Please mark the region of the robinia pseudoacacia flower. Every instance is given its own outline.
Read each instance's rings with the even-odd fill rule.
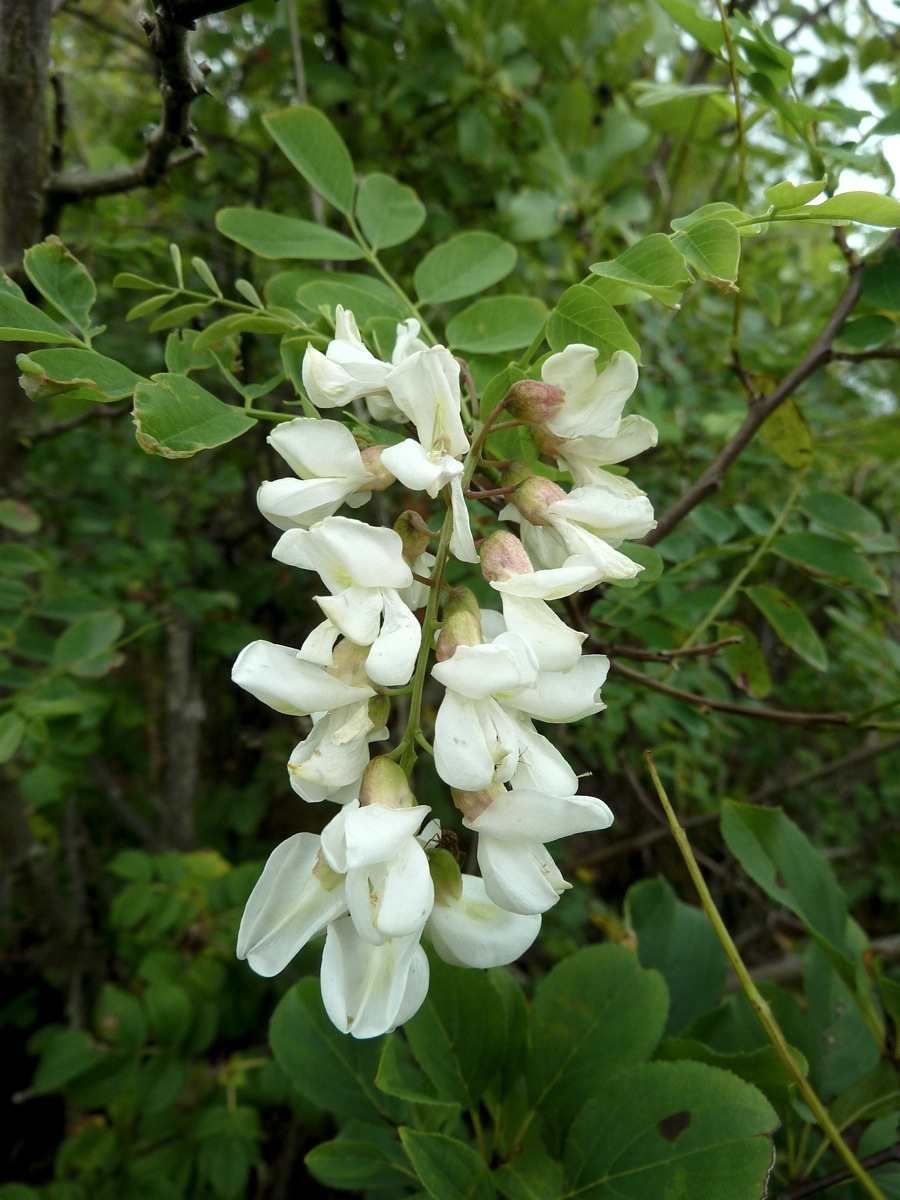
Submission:
[[[621,351],[598,373],[596,348],[575,343],[543,361],[540,380],[516,382],[485,422],[467,420],[460,389],[461,365],[444,346],[425,344],[418,320],[399,323],[391,362],[383,362],[366,346],[352,313],[337,307],[335,335],[324,352],[308,347],[301,375],[312,405],[332,411],[364,404],[371,420],[384,426],[384,443],[375,440],[371,423],[359,437],[338,420],[301,417],[276,426],[269,440],[296,476],[263,483],[257,497],[262,514],[283,532],[273,552],[278,561],[319,576],[324,587],[314,598],[325,618],[297,649],[257,640],[242,651],[233,667],[234,682],[277,711],[309,722],[287,765],[291,786],[306,801],[340,806],[320,835],[298,832],[273,850],[247,903],[239,932],[238,955],[262,976],[279,973],[312,938],[325,932],[320,982],[325,1009],[336,1027],[361,1039],[383,1035],[414,1015],[427,995],[429,966],[422,938],[449,964],[479,968],[509,964],[525,952],[539,933],[541,916],[568,887],[546,844],[609,826],[614,817],[602,799],[578,793],[578,779],[558,747],[534,723],[563,724],[600,712],[608,660],[581,650],[586,635],[563,620],[550,604],[604,583],[633,578],[642,568],[619,547],[654,527],[651,502],[628,477],[605,470],[656,444],[656,429],[645,418],[621,415],[639,377],[633,357]],[[479,875],[462,874],[456,838],[412,792],[410,775],[424,747],[466,828],[476,836]],[[501,414],[529,428],[535,450],[531,464],[505,462],[491,453],[491,427]],[[501,607],[482,610],[472,590],[444,582],[450,561],[479,564]],[[373,492],[384,493],[380,514],[394,493],[408,504],[392,528],[337,514],[344,504],[361,513]],[[570,491],[534,469],[542,455],[574,481]],[[423,727],[426,687],[442,687],[431,732]]]

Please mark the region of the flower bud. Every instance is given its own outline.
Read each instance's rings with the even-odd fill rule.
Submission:
[[[480,551],[481,568],[484,578],[489,582],[506,580],[515,575],[532,573],[534,568],[524,546],[518,537],[506,530],[500,530],[490,535],[482,544]]]
[[[465,819],[474,820],[479,816],[500,796],[504,794],[505,789],[501,783],[494,783],[479,791],[467,791],[451,788],[451,794],[455,806]]]
[[[325,892],[331,892],[344,880],[345,876],[337,872],[327,863],[320,848],[317,854],[314,866],[311,872]]]
[[[436,645],[436,657],[438,661],[445,661],[453,656],[458,646],[463,645],[473,646],[483,644],[483,639],[480,611],[476,597],[468,588],[453,589],[444,605],[442,616],[442,625]]]
[[[359,791],[360,806],[375,804],[394,809],[415,807],[417,803],[404,772],[398,764],[386,756],[379,756],[370,760],[363,774]]]
[[[386,726],[389,719],[391,706],[389,697],[385,695],[377,695],[369,700],[367,711],[368,718],[371,728],[369,734],[380,733]]]
[[[555,503],[567,497],[565,491],[552,481],[543,477],[533,475],[517,486],[515,491],[510,498],[512,503],[529,523],[538,526],[550,526],[549,509]]]
[[[547,421],[560,409],[566,395],[561,388],[544,382],[532,380],[522,380],[512,385],[505,398],[504,403],[506,410],[515,418],[531,425]]]
[[[437,849],[429,854],[429,866],[434,888],[434,899],[436,904],[448,905],[460,899],[463,892],[462,877],[459,865],[451,852],[445,849]]]
[[[545,426],[540,425],[532,429],[532,437],[540,453],[549,458],[561,458],[561,452],[571,439],[562,438],[558,436]]]
[[[501,485],[504,487],[514,487],[533,475],[533,469],[525,462],[518,460],[512,460],[507,463],[501,471]]]
[[[403,545],[403,557],[410,564],[415,563],[427,549],[433,536],[422,516],[414,510],[406,510],[400,514],[394,524],[394,530],[400,535]]]
[[[388,447],[380,445],[373,445],[361,450],[360,455],[363,464],[373,480],[365,486],[372,491],[383,491],[396,482],[396,477],[386,468],[382,465],[381,456]]]

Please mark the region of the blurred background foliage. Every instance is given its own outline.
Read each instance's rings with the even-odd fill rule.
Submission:
[[[315,618],[302,582],[270,558],[271,533],[254,507],[258,480],[281,473],[261,431],[184,463],[142,454],[126,407],[57,395],[34,405],[0,512],[0,755],[3,790],[0,895],[0,1038],[8,1200],[282,1198],[304,1183],[303,1154],[329,1134],[330,1119],[268,1054],[265,1027],[276,999],[318,961],[307,951],[280,980],[261,981],[233,959],[237,921],[261,863],[276,841],[325,819],[291,793],[283,768],[298,731],[231,687],[229,669],[238,649],[259,635],[296,646]],[[564,873],[578,882],[521,968],[527,984],[587,940],[637,941],[654,966],[668,953],[649,943],[691,888],[649,789],[640,753],[651,746],[743,955],[820,1045],[819,1082],[829,1101],[870,1076],[879,1055],[824,956],[808,952],[802,990],[807,927],[737,868],[715,825],[723,798],[784,808],[833,864],[857,920],[890,963],[897,957],[900,841],[896,529],[900,424],[895,401],[900,252],[882,230],[807,225],[744,240],[738,295],[697,282],[672,309],[647,299],[621,310],[642,351],[641,384],[631,408],[659,425],[659,447],[640,462],[637,476],[661,514],[712,461],[746,415],[748,386],[764,394],[790,373],[827,321],[846,282],[848,256],[864,256],[861,295],[823,365],[739,457],[717,489],[657,544],[665,567],[589,604],[597,641],[624,668],[605,688],[608,711],[571,734],[568,752],[617,814],[609,836],[573,839]],[[315,201],[265,132],[260,118],[304,97],[329,114],[363,173],[384,171],[413,186],[428,209],[422,232],[384,257],[402,281],[431,245],[462,229],[490,229],[516,245],[519,265],[504,287],[552,303],[589,268],[714,199],[762,213],[766,187],[828,176],[829,189],[890,190],[900,104],[897,11],[874,0],[740,2],[731,7],[742,55],[744,151],[716,12],[669,0],[410,0],[296,0],[257,0],[200,21],[193,48],[209,62],[208,92],[191,109],[205,156],[173,170],[161,185],[69,204],[52,213],[53,228],[97,280],[107,354],[148,375],[161,369],[170,331],[126,318],[117,272],[166,277],[169,242],[205,259],[228,294],[241,276],[262,290],[277,270],[214,231],[217,209],[241,204],[316,219]],[[137,22],[141,2],[71,0],[55,5],[48,119],[65,166],[98,172],[134,161],[159,108],[153,65]],[[712,966],[706,1025],[688,999],[680,1026],[721,1053],[739,1044],[737,1001],[718,1006],[721,977]],[[244,384],[278,373],[277,346],[249,332],[236,341],[234,363]],[[717,653],[668,659],[666,651],[740,636]],[[860,1124],[861,1154],[897,1137]],[[761,706],[795,714],[759,720],[733,710]],[[440,808],[448,802],[423,778],[419,798]],[[483,380],[504,364],[503,357],[474,364]]]

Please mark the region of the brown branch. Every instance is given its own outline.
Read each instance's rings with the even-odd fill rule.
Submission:
[[[72,418],[32,430],[20,438],[21,442],[29,447],[36,443],[52,439],[80,426],[98,419],[103,420],[113,420],[131,411],[131,404],[124,405],[106,406],[98,405],[86,410]]]
[[[832,361],[862,362],[867,361],[896,359],[900,358],[900,347],[887,347],[859,352],[847,352],[833,351],[830,356]]]
[[[660,518],[655,528],[643,539],[643,543],[651,546],[659,543],[697,506],[720,487],[728,469],[748,445],[767,418],[794,393],[807,378],[833,358],[832,345],[856,304],[860,294],[863,265],[858,261],[848,268],[848,282],[834,309],[817,338],[798,363],[770,393],[752,397],[747,415],[738,430],[703,473]],[[887,241],[887,245],[899,243],[896,232]]]
[[[198,19],[240,6],[248,0],[157,0],[157,11],[161,11],[172,21],[187,29],[194,29]]]
[[[877,757],[900,749],[900,738],[895,738],[882,742],[877,742],[856,752],[784,781],[769,784],[746,797],[745,803],[763,804],[784,792],[798,789],[840,773],[845,770],[856,768]]]
[[[181,610],[175,610],[166,628],[165,694],[166,714],[164,800],[167,839],[172,846],[182,850],[190,850],[194,843],[194,821],[196,794],[199,782],[200,726],[205,717],[205,709],[194,664],[194,632],[190,617]]]
[[[726,646],[739,643],[743,640],[741,636],[729,636],[710,643],[682,648],[654,651],[647,650],[640,647],[616,644],[604,644],[592,638],[590,647],[609,656],[618,656],[638,661],[669,663],[678,659],[699,657],[713,655]]]
[[[832,725],[843,726],[852,725],[855,720],[854,714],[846,712],[834,712],[814,713],[752,706],[738,702],[717,700],[673,687],[645,674],[612,662],[609,670],[641,685],[670,697],[706,710],[723,712],[750,718],[791,725]]]
[[[206,91],[205,80],[209,66],[196,62],[190,54],[188,34],[182,21],[167,14],[160,0],[154,18],[144,14],[141,23],[159,69],[162,110],[160,123],[151,130],[146,140],[146,152],[140,160],[126,167],[93,173],[79,171],[50,173],[46,188],[51,207],[90,197],[118,193],[157,183],[171,170],[204,154],[203,148],[193,139],[190,109],[195,99]]]
[[[806,1181],[790,1186],[779,1194],[778,1200],[804,1200],[808,1197],[829,1189],[852,1178],[852,1174],[847,1168],[842,1168],[816,1180]],[[900,1161],[900,1141],[887,1148],[860,1160],[860,1164],[868,1170],[884,1165]]]

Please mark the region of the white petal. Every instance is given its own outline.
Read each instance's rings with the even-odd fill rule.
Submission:
[[[305,353],[301,369],[302,380],[311,401],[318,408],[330,408],[343,406],[368,394],[383,389],[385,379],[390,367],[373,359],[372,364],[360,363],[345,366],[310,345]]]
[[[386,385],[396,405],[416,427],[418,439],[428,451],[441,451],[454,457],[464,453],[470,447],[461,421],[461,399],[459,385],[460,365],[445,347],[435,346],[405,358],[392,369],[386,380]]]
[[[623,351],[616,352],[605,369],[598,376],[593,367],[598,353],[590,347],[574,344],[548,359],[542,367],[543,381],[562,387],[566,394],[563,405],[546,423],[555,435],[566,438],[581,435],[611,437],[616,433],[624,406],[638,382],[637,364],[631,355]]]
[[[302,660],[328,668],[333,665],[333,651],[335,643],[340,635],[338,629],[327,619],[315,627],[307,636],[302,645],[298,655]]]
[[[327,617],[345,638],[359,646],[371,645],[378,636],[383,610],[383,595],[378,589],[351,587],[337,595],[316,597],[316,601]]]
[[[578,779],[574,771],[560,752],[547,738],[537,732],[526,718],[521,718],[519,725],[519,758],[516,770],[511,780],[513,788],[533,788],[557,795],[573,795],[577,791]]]
[[[552,504],[549,511],[551,522],[560,517],[576,522],[614,545],[620,541],[644,536],[655,525],[652,506],[647,496],[643,494],[625,497],[614,490],[600,485],[591,485],[574,489],[567,497]]]
[[[357,705],[345,706],[328,714],[317,723],[308,737],[294,748],[288,763],[289,777],[293,790],[308,802],[318,802],[334,791],[354,783],[358,785],[369,758],[369,734],[372,727],[368,715],[368,702]]]
[[[381,455],[381,463],[405,486],[413,490],[423,490],[433,497],[456,475],[462,474],[463,466],[454,458],[447,455],[430,455],[419,441],[407,439],[398,444],[387,448]]]
[[[571,555],[582,561],[586,559],[595,564],[599,581],[612,581],[632,578],[643,570],[641,566],[614,548],[607,539],[574,523],[551,514],[554,529],[559,535],[565,547]],[[617,542],[622,539],[614,538]]]
[[[599,573],[596,566],[590,559],[573,556],[566,560],[565,565],[552,569],[541,569],[512,576],[504,581],[491,581],[491,586],[503,595],[538,598],[548,601],[563,598],[596,585],[599,580]]]
[[[487,896],[483,880],[472,875],[462,875],[463,892],[460,899],[446,905],[435,904],[426,928],[426,934],[443,960],[453,965],[480,968],[500,966],[515,961],[528,949],[539,933],[541,920],[538,914],[521,915],[501,908]]]
[[[291,421],[278,424],[266,439],[301,479],[313,479],[331,477],[336,479],[357,480],[357,486],[363,486],[371,478],[364,466],[355,440],[349,430],[340,422],[313,418],[297,418]]]
[[[263,483],[257,491],[257,505],[263,516],[279,529],[305,528],[334,513],[359,486],[356,481],[337,478],[301,479],[284,478]]]
[[[507,632],[499,636],[490,645],[459,646],[451,658],[434,665],[432,675],[446,687],[470,699],[481,699],[490,696],[505,696],[536,681],[539,673],[538,661],[532,649],[521,637]]]
[[[396,855],[386,863],[373,914],[375,927],[384,938],[402,937],[421,930],[429,916],[434,902],[434,889],[427,856],[417,840],[411,837],[401,846]]]
[[[232,669],[232,679],[239,686],[277,711],[289,715],[308,715],[313,712],[333,709],[369,698],[375,694],[372,688],[352,686],[328,674],[320,666],[301,660],[294,649],[260,640],[252,643],[242,650]]]
[[[450,545],[451,552],[458,560],[473,563],[480,562],[471,531],[468,510],[462,488],[462,483],[460,475],[455,475],[450,481],[450,488],[453,528]]]
[[[573,722],[600,711],[607,706],[599,699],[599,691],[609,672],[609,660],[603,655],[585,655],[570,670],[563,672],[543,672],[532,686],[523,689],[505,701],[508,706],[524,712],[535,719],[552,722]]]
[[[238,934],[237,957],[247,960],[255,973],[268,977],[280,972],[308,941],[347,910],[343,883],[327,891],[312,872],[317,860],[320,838],[301,832],[282,842],[271,854],[247,902]]]
[[[386,588],[383,593],[383,621],[380,632],[371,644],[372,648],[366,661],[366,672],[374,682],[382,686],[404,686],[412,676],[421,643],[421,627],[416,617],[403,602],[396,591]]]
[[[379,804],[360,806],[358,801],[345,805],[322,832],[322,850],[326,860],[333,869],[343,874],[355,868],[368,866],[391,859],[401,848],[407,839],[413,838],[430,810],[429,806],[417,806],[413,808],[391,809]]]
[[[495,903],[511,912],[526,914],[542,913],[554,905],[563,891],[571,887],[563,878],[545,847],[539,843],[510,842],[484,836],[479,838],[477,855],[487,894]]]
[[[418,337],[421,326],[418,320],[410,318],[397,325],[395,346],[392,355],[392,364],[396,365],[406,358],[419,351],[427,349],[427,344]]]
[[[479,834],[506,840],[543,843],[580,833],[607,828],[613,822],[613,815],[605,803],[595,797],[585,796],[554,796],[541,789],[534,790],[518,788],[501,794],[473,820],[464,819],[463,824]]]
[[[483,789],[496,779],[506,781],[511,777],[518,763],[519,742],[517,723],[492,699],[472,701],[448,691],[437,713],[434,730],[435,768],[441,779],[452,787],[474,791]]]
[[[322,998],[329,1017],[338,1029],[359,1038],[371,1038],[392,1031],[401,1020],[408,1019],[424,1000],[428,979],[427,961],[420,947],[418,934],[392,940],[376,947],[361,940],[348,916],[329,925],[322,959],[321,980]]]
[[[573,666],[581,656],[581,646],[587,635],[575,630],[550,609],[543,600],[507,594],[502,594],[504,618],[509,631],[522,637],[533,649],[540,668],[546,671],[564,671]]]

